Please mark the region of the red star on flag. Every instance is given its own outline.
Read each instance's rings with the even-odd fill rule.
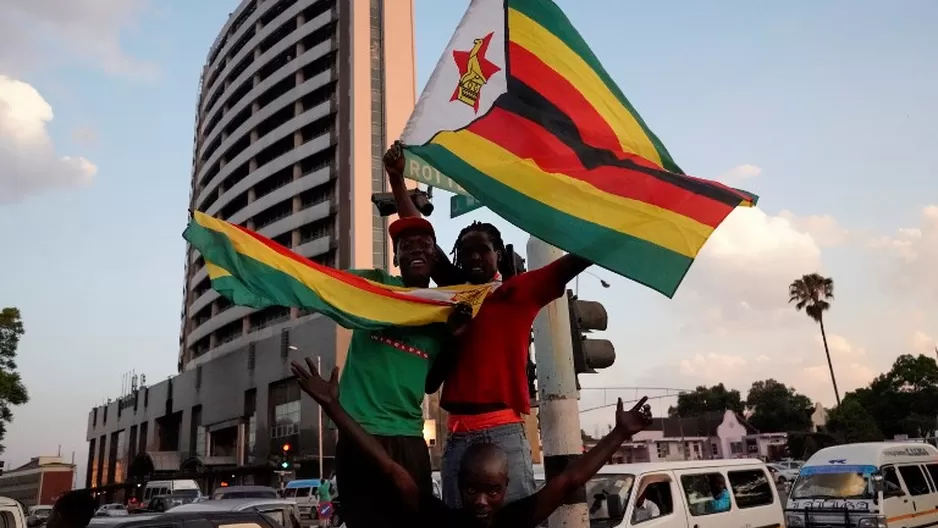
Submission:
[[[476,56],[484,79],[488,81],[493,75],[501,70],[501,68],[487,59],[485,56],[494,32],[491,32],[482,39],[482,43]],[[464,76],[469,70],[469,62],[471,55],[471,51],[463,51],[453,50],[453,56],[459,72],[460,77]],[[452,96],[450,101],[455,101],[458,97],[460,89],[458,84]],[[477,113],[479,105],[479,99],[476,99],[473,108]]]

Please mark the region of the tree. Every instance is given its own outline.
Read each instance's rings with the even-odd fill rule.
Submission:
[[[17,308],[10,307],[0,310],[0,442],[6,433],[6,424],[12,421],[13,417],[12,407],[28,403],[28,394],[19,374],[16,370],[16,354],[20,338],[25,332],[21,319],[20,313]],[[0,443],[0,453],[4,451],[4,446]]]
[[[808,397],[798,393],[793,389],[773,379],[754,382],[748,394],[746,404],[753,413],[747,421],[761,432],[775,432],[806,431],[810,430],[812,425],[811,416],[814,410],[813,403]]]
[[[741,399],[741,393],[737,390],[727,390],[724,385],[722,383],[708,388],[700,385],[693,392],[679,394],[677,407],[670,407],[668,412],[671,417],[687,417],[698,416],[713,411],[721,411],[730,410],[740,413],[744,410],[744,405]]]
[[[826,428],[832,433],[840,437],[847,443],[882,441],[884,437],[874,418],[859,402],[857,398],[845,397],[842,404],[829,411]]]
[[[819,325],[828,364],[837,405],[840,405],[841,401],[834,373],[823,320],[823,313],[828,310],[834,297],[833,290],[833,279],[812,273],[795,280],[789,285],[789,303],[794,302],[798,311],[804,310],[807,315]]]
[[[914,437],[922,437],[930,435],[936,428],[935,411],[938,407],[938,364],[934,358],[923,355],[916,356],[902,355],[897,358],[890,370],[874,379],[868,387],[859,389],[844,396],[844,403],[849,399],[854,400],[871,415],[885,437],[890,438],[902,434]]]

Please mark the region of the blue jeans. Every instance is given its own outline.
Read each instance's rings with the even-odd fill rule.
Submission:
[[[509,480],[506,498],[506,504],[531,495],[536,492],[530,446],[526,437],[523,423],[498,426],[483,430],[464,433],[452,433],[448,436],[443,455],[442,482],[443,501],[452,508],[461,508],[461,503],[458,484],[458,473],[461,460],[468,447],[474,443],[485,442],[494,444],[505,452],[509,461]]]

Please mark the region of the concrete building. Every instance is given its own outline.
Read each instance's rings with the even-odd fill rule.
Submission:
[[[59,497],[73,488],[75,473],[75,465],[64,462],[62,458],[57,456],[40,456],[33,458],[26,464],[0,475],[0,496],[16,499],[26,507],[41,505],[52,505]]]
[[[390,141],[399,137],[416,99],[412,0],[328,0],[243,0],[233,11],[211,48],[202,75],[196,115],[190,207],[254,230],[315,261],[340,268],[389,267],[391,258],[385,219],[379,217],[369,199],[372,193],[386,190],[381,158]],[[290,443],[304,474],[318,474],[317,408],[290,380],[289,361],[317,354],[325,371],[343,363],[351,333],[318,315],[287,308],[256,310],[233,306],[211,289],[203,258],[187,247],[177,376],[154,384],[137,386],[117,400],[92,410],[88,419],[88,488],[121,482],[133,477],[185,470],[245,470],[243,481],[261,478],[284,443]],[[333,432],[326,430],[323,454],[329,471],[334,443]]]
[[[642,462],[745,458],[761,458],[776,460],[784,457],[787,444],[787,433],[764,433],[757,430],[746,421],[744,417],[731,410],[710,412],[697,417],[679,418],[654,418],[652,425],[634,436],[620,448],[613,460],[618,463],[637,463]],[[593,440],[584,442],[588,447],[595,444]]]

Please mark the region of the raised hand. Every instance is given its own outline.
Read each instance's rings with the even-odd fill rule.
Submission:
[[[399,177],[403,177],[403,172],[405,167],[405,163],[401,141],[395,141],[383,156],[384,167],[390,176]]]
[[[339,371],[338,366],[334,368],[329,380],[327,381],[321,377],[314,363],[309,357],[305,359],[308,370],[297,361],[291,362],[291,369],[295,376],[302,390],[324,407],[328,407],[338,402],[338,375]]]
[[[626,432],[628,436],[632,435],[643,430],[651,424],[652,418],[650,407],[647,403],[647,396],[642,398],[629,410],[625,411],[622,399],[618,398],[616,413],[616,428]]]

